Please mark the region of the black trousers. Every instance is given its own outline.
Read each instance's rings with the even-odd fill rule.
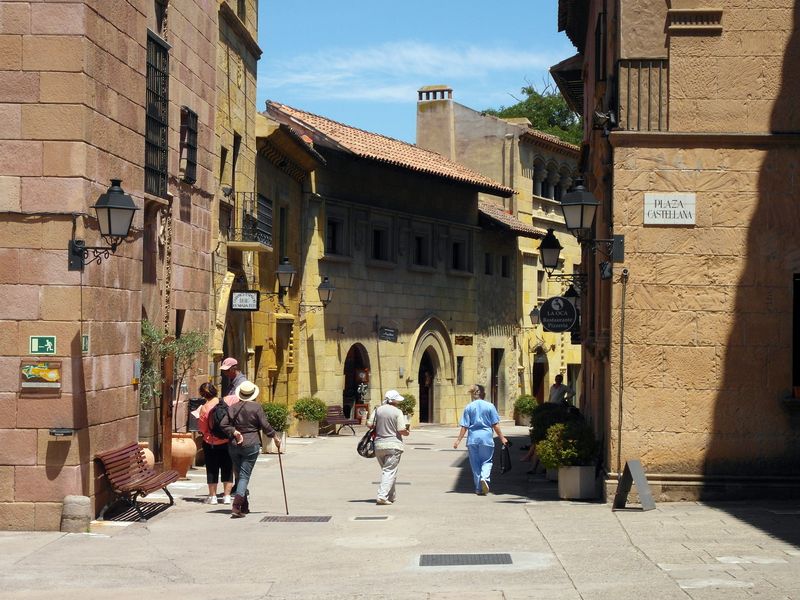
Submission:
[[[228,449],[228,444],[211,445],[203,442],[207,476],[207,483],[212,484],[216,484],[220,479],[220,474],[222,483],[228,483],[233,481],[232,472],[232,463]]]

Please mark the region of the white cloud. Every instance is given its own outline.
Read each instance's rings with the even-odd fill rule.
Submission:
[[[489,90],[481,87],[482,83],[501,74],[518,82],[519,87],[523,86],[525,77],[546,72],[547,68],[560,60],[561,55],[498,47],[482,47],[471,45],[438,45],[416,41],[395,42],[364,48],[340,48],[299,55],[287,61],[270,62],[269,55],[259,75],[259,86],[265,88],[268,97],[279,98],[287,91],[307,98],[350,99],[389,102],[407,101],[417,88],[424,85],[445,83],[457,88],[461,98],[471,95],[472,90],[485,96]]]

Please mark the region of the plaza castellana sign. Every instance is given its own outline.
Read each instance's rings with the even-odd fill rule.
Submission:
[[[644,225],[696,225],[696,193],[676,193],[646,192],[644,200]]]
[[[544,330],[550,332],[563,332],[571,330],[577,319],[577,311],[569,299],[561,296],[557,296],[548,299],[543,303],[540,312],[540,321]]]

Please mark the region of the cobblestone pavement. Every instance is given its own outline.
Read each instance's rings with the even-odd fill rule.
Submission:
[[[305,599],[424,599],[429,600],[612,599],[800,599],[800,511],[795,504],[763,502],[706,504],[694,503],[658,504],[656,511],[612,511],[607,504],[558,501],[555,483],[527,473],[529,465],[516,462],[511,473],[494,475],[489,497],[474,495],[465,451],[451,449],[456,428],[429,426],[413,430],[400,466],[398,500],[392,507],[374,505],[379,471],[376,461],[360,458],[354,450],[358,436],[344,435],[290,440],[283,461],[290,516],[331,517],[323,522],[262,522],[264,518],[285,515],[278,457],[262,455],[251,482],[253,512],[246,519],[230,520],[226,506],[203,505],[204,470],[193,469],[188,480],[171,485],[177,505],[141,524],[95,523],[90,534],[0,532],[0,598],[102,598]],[[501,564],[419,566],[424,554],[434,563],[451,554],[465,554],[461,561],[493,561]],[[504,426],[504,431],[515,441],[514,456],[525,441],[525,428]]]

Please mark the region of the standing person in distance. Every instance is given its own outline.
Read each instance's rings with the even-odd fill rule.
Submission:
[[[464,436],[468,432],[467,447],[476,493],[480,495],[487,495],[490,490],[490,483],[494,446],[493,432],[497,434],[502,444],[506,446],[508,442],[498,426],[500,419],[495,406],[485,400],[485,390],[483,385],[475,384],[469,389],[472,400],[465,408],[459,423],[461,427],[453,448],[456,449]]]
[[[260,391],[257,385],[245,380],[234,392],[239,401],[229,407],[227,416],[221,423],[222,428],[235,443],[228,444],[234,470],[237,474],[231,513],[231,518],[241,518],[250,512],[248,496],[248,483],[260,451],[260,442],[259,431],[272,438],[277,450],[280,451],[280,438],[269,423],[262,407],[259,403],[254,402]]]
[[[216,387],[210,383],[203,383],[199,389],[199,393],[206,401],[199,409],[198,428],[202,434],[208,489],[208,495],[203,503],[210,504],[218,504],[217,493],[217,488],[220,478],[223,484],[223,504],[232,504],[231,494],[233,485],[232,464],[228,446],[230,438],[215,435],[209,422],[209,416],[220,403]],[[218,433],[222,433],[216,425],[214,429]]]
[[[404,414],[396,405],[404,399],[397,390],[388,390],[385,395],[382,405],[376,408],[368,420],[367,425],[375,428],[375,456],[382,470],[381,479],[378,491],[376,505],[392,505],[396,500],[396,480],[399,464],[404,448],[403,437],[409,435],[409,425]]]
[[[223,375],[222,377],[223,397],[226,397],[235,393],[236,388],[242,383],[247,380],[246,376],[239,370],[237,358],[229,357],[223,360],[220,367]]]
[[[563,374],[558,373],[555,377],[555,381],[550,390],[548,400],[549,403],[560,404],[568,404],[571,398],[575,397],[575,392],[567,385],[563,384]]]

